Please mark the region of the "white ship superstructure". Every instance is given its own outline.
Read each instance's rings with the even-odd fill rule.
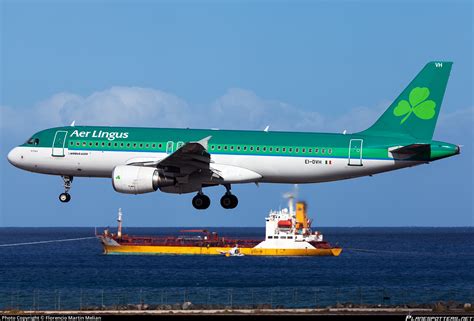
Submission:
[[[316,231],[313,232],[311,228],[311,220],[307,217],[306,210],[306,203],[302,202],[296,202],[296,210],[294,204],[294,197],[289,196],[288,208],[284,208],[276,211],[271,210],[266,220],[266,227],[265,240],[259,244],[254,248],[266,248],[295,249],[315,249],[315,243],[319,242],[323,242],[323,235]]]

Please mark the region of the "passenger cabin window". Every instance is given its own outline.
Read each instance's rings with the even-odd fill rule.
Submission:
[[[273,236],[268,236],[268,239],[273,239]]]

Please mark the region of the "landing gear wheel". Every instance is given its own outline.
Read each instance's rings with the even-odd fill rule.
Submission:
[[[204,194],[199,193],[193,198],[192,203],[192,205],[197,209],[202,210],[207,209],[210,205],[210,198]]]
[[[64,203],[69,202],[71,198],[70,194],[66,193],[61,193],[59,196],[59,200]]]
[[[221,198],[220,202],[222,207],[226,209],[231,209],[235,208],[238,204],[238,199],[235,195],[228,193],[227,193]]]
[[[62,176],[64,182],[64,186],[65,192],[60,194],[59,196],[59,200],[64,203],[67,202],[69,202],[71,198],[70,194],[68,193],[71,188],[72,180],[73,182],[73,177],[71,176]]]

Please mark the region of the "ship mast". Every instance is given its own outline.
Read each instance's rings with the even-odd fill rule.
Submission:
[[[118,216],[117,220],[118,224],[118,229],[117,234],[118,238],[121,238],[122,236],[122,210],[120,207],[118,211]]]

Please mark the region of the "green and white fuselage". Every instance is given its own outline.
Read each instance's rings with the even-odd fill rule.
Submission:
[[[8,156],[9,161],[15,166],[29,171],[66,177],[98,177],[111,178],[115,189],[120,192],[133,193],[150,192],[158,188],[165,192],[177,193],[200,192],[203,187],[222,184],[229,189],[230,184],[245,183],[315,183],[339,180],[375,174],[425,163],[458,154],[460,149],[457,145],[431,140],[452,63],[433,62],[428,64],[371,128],[359,133],[351,134],[223,130],[148,128],[118,127],[74,126],[51,128],[36,133],[25,143],[13,149]]]
[[[243,180],[248,181],[275,183],[311,183],[331,181],[369,175],[427,162],[456,154],[457,146],[437,141],[401,140],[388,137],[373,137],[356,134],[332,134],[212,130],[109,127],[58,127],[39,132],[32,138],[40,141],[36,146],[26,143],[14,150],[21,157],[16,162],[18,167],[35,172],[47,174],[92,177],[105,177],[110,178],[115,167],[139,160],[160,160],[172,153],[186,142],[196,141],[210,136],[208,150],[211,157],[211,166],[216,165],[232,166],[249,170],[256,176]],[[416,143],[431,144],[430,158],[421,158],[398,159],[391,153],[390,149]],[[97,135],[109,133],[127,138],[108,139]],[[238,179],[231,179],[225,182],[236,183]],[[204,183],[212,184],[211,180]]]

